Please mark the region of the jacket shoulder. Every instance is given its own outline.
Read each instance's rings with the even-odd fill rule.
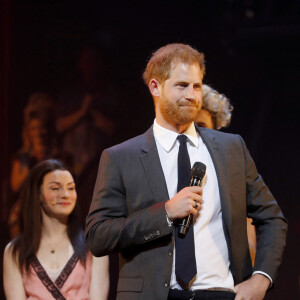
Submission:
[[[122,154],[128,153],[126,154],[140,152],[143,148],[155,145],[155,141],[154,139],[152,127],[150,129],[143,134],[137,136],[127,140],[119,144],[113,146],[104,150],[108,152],[112,155],[118,155],[124,153]]]
[[[211,129],[207,128],[199,127],[197,126],[196,128],[200,134],[200,136],[205,136],[216,139],[217,140],[223,140],[232,141],[236,140],[239,141],[242,139],[240,135],[238,134],[229,133]]]

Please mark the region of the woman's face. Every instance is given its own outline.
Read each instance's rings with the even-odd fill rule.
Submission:
[[[72,176],[69,171],[65,170],[56,170],[45,174],[43,182],[41,186],[41,202],[43,210],[48,216],[58,218],[64,218],[69,216],[73,210],[76,204],[77,196],[74,180]]]
[[[40,119],[36,118],[33,119],[29,121],[27,129],[28,129],[28,134],[29,138],[32,143],[38,142],[42,142],[43,139],[46,133],[46,129],[44,125]]]
[[[208,111],[205,109],[201,109],[198,114],[196,119],[195,122],[198,126],[207,128],[214,129],[213,120],[212,121],[212,116],[209,111]]]

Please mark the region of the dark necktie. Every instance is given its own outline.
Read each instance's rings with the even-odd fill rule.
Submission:
[[[197,273],[195,253],[194,238],[193,223],[191,218],[191,224],[184,237],[179,236],[178,231],[178,226],[176,227],[175,238],[175,246],[176,250],[175,263],[175,272],[178,283],[184,288],[188,287],[190,282]],[[177,137],[180,143],[178,155],[178,181],[177,192],[186,187],[190,185],[191,171],[191,165],[189,155],[187,149],[187,136],[183,135],[180,135]]]

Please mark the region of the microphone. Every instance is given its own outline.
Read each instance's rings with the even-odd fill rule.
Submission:
[[[190,186],[200,186],[205,175],[206,171],[206,165],[200,162],[195,162],[191,171],[191,177]],[[179,228],[179,236],[180,234],[183,238],[185,236],[188,228],[189,228],[191,220],[192,220],[192,215],[190,214],[181,220],[181,223],[178,224]]]

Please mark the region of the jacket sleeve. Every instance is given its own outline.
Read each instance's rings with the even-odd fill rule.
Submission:
[[[283,253],[286,243],[287,222],[283,215],[281,210],[273,196],[261,177],[258,173],[256,167],[242,138],[240,137],[242,145],[244,150],[246,166],[245,165],[246,175],[247,209],[248,217],[252,218],[256,229],[257,239],[257,250],[255,259],[255,263],[253,271],[261,271],[267,273],[274,281],[278,272],[278,268],[281,262]]]
[[[165,202],[160,202],[144,207],[136,209],[132,209],[128,194],[128,188],[131,192],[133,187],[127,187],[124,178],[124,167],[122,170],[122,156],[108,149],[103,151],[100,161],[97,178],[90,210],[86,220],[86,238],[88,246],[94,256],[101,256],[118,251],[124,251],[139,247],[158,239],[162,238],[172,233],[172,227],[169,227],[166,219]],[[135,191],[140,198],[143,194],[138,182],[136,182]],[[130,197],[135,196],[131,193]]]

